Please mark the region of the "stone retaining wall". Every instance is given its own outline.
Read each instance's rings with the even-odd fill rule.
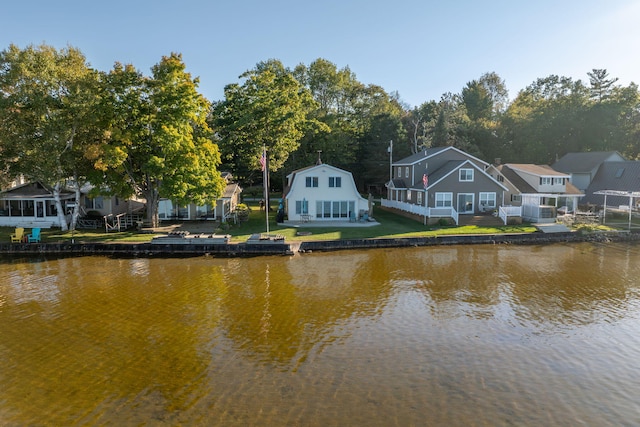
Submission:
[[[361,239],[263,244],[157,244],[143,243],[139,244],[111,243],[26,243],[17,244],[5,243],[0,244],[0,255],[9,256],[49,255],[66,256],[98,255],[142,257],[165,257],[178,256],[183,257],[208,255],[219,257],[244,257],[268,255],[292,255],[296,252],[309,253],[316,251],[332,251],[354,249],[364,249],[445,245],[484,244],[537,244],[590,241],[604,242],[634,240],[640,240],[640,232],[609,232],[585,234],[568,232],[560,233],[498,234],[494,235],[457,235],[430,237]]]

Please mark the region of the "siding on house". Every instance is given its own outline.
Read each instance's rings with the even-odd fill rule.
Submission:
[[[305,215],[317,220],[349,220],[350,216],[357,216],[363,211],[368,210],[368,200],[361,197],[357,190],[352,174],[349,172],[327,164],[322,164],[293,171],[288,177],[288,185],[285,191],[285,212],[289,220],[299,220]]]

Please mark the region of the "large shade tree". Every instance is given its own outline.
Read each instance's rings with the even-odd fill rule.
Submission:
[[[152,77],[145,77],[130,65],[117,64],[104,78],[101,111],[109,137],[106,143],[96,146],[95,165],[101,172],[105,184],[103,191],[125,196],[137,195],[146,199],[147,219],[154,227],[158,222],[158,207],[160,198],[167,198],[182,205],[214,203],[224,189],[224,182],[219,171],[220,157],[218,147],[212,140],[213,134],[206,120],[211,104],[197,91],[198,79],[193,79],[186,71],[181,55],[175,53],[161,59],[159,63],[152,67]]]
[[[49,185],[53,190],[57,215],[63,231],[68,228],[65,208],[60,201],[60,193],[65,186],[75,187],[76,199],[73,218],[77,218],[80,194],[80,187],[93,168],[87,156],[87,149],[102,136],[96,120],[97,88],[97,73],[89,67],[84,56],[78,49],[70,47],[59,50],[47,45],[29,46],[23,49],[12,45],[0,54],[0,154],[5,168],[3,172],[11,179],[20,176]]]
[[[301,139],[305,133],[323,128],[322,124],[313,119],[309,114],[318,107],[308,90],[300,84],[289,70],[276,59],[258,63],[255,68],[244,73],[239,77],[243,82],[230,84],[225,87],[225,99],[214,106],[212,113],[212,121],[218,136],[224,163],[229,165],[240,179],[247,181],[253,181],[254,172],[261,169],[259,160],[265,147],[267,151],[267,161],[269,170],[276,171],[282,167],[292,153],[298,149]]]

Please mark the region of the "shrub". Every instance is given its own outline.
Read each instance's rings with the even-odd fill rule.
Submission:
[[[446,218],[440,218],[438,221],[438,225],[441,226],[447,226],[451,225],[450,223],[450,219]]]
[[[238,221],[240,222],[244,222],[248,221],[250,212],[250,208],[245,204],[238,204],[236,207],[236,212]]]

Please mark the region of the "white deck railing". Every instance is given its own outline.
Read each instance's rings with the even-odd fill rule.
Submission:
[[[506,226],[508,223],[508,217],[522,217],[522,206],[500,206],[498,212],[499,216]]]
[[[385,199],[381,199],[381,206],[396,209],[418,215],[425,216],[432,218],[440,218],[438,217],[452,218],[457,225],[459,217],[458,213],[454,208],[450,207],[429,208],[427,207],[404,202]]]

